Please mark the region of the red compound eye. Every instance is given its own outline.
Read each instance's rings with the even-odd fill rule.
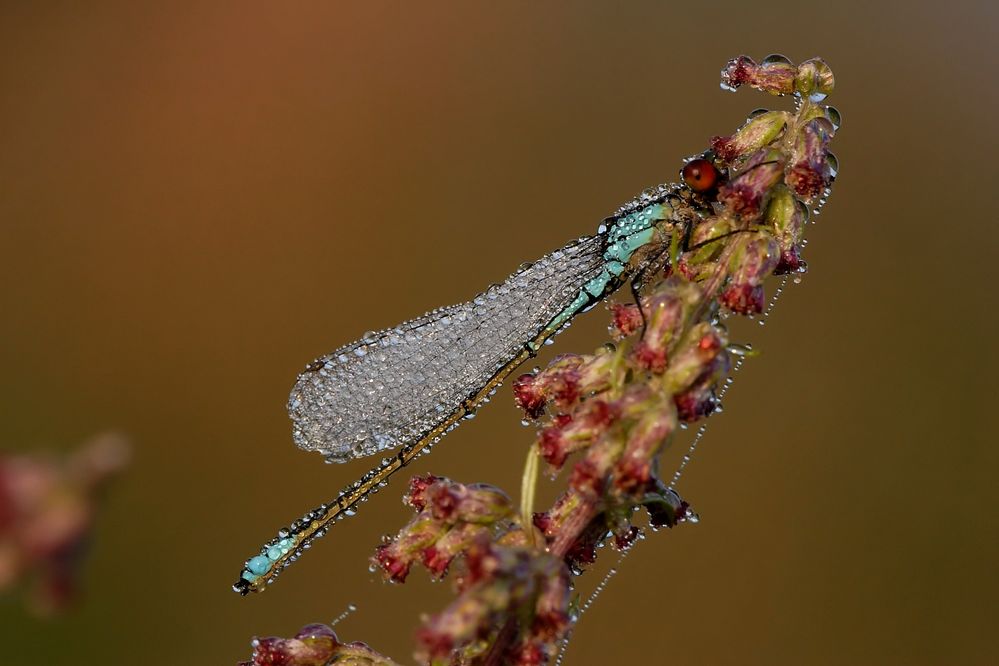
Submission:
[[[687,163],[682,170],[682,176],[685,183],[690,189],[696,192],[701,193],[707,192],[714,187],[718,180],[719,175],[718,171],[710,161],[702,158],[698,158]]]

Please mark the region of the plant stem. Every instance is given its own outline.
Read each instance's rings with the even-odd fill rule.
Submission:
[[[522,528],[530,545],[536,548],[536,532],[533,526],[533,510],[535,498],[540,455],[537,442],[529,448],[522,478],[521,500],[520,508]]]

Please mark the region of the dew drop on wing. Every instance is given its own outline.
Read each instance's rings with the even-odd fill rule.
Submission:
[[[523,351],[523,343],[534,339],[577,298],[581,287],[603,271],[603,237],[595,236],[576,241],[534,263],[471,301],[439,310],[381,333],[367,334],[365,341],[347,346],[320,360],[330,369],[326,377],[307,372],[299,377],[288,406],[298,434],[295,439],[300,448],[325,452],[335,463],[413,444],[435,429],[445,425],[468,395],[475,395]],[[399,343],[384,344],[385,339]]]

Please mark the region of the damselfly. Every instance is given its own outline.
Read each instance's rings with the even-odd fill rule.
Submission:
[[[391,450],[395,452],[337,496],[286,527],[245,564],[233,589],[243,594],[263,589],[337,520],[356,511],[357,504],[386,484],[388,478],[473,414],[507,376],[580,314],[630,282],[637,295],[643,276],[665,268],[682,247],[693,222],[711,211],[711,196],[719,174],[708,160],[702,158],[686,164],[683,184],[660,185],[642,193],[602,222],[595,235],[580,238],[532,263],[523,265],[503,283],[494,285],[466,303],[439,309],[390,329],[368,335],[310,363],[300,375],[289,397],[288,410],[293,423],[293,439],[301,449],[321,452],[329,462],[340,462]]]

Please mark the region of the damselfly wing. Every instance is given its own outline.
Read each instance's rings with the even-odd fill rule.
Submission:
[[[580,286],[600,276],[604,266],[602,237],[584,237],[524,267],[468,302],[433,311],[421,317],[357,341],[313,362],[299,377],[291,393],[288,409],[293,422],[293,439],[300,448],[321,452],[331,461],[338,462],[412,444],[444,422],[465,402],[470,402],[483,387],[556,320],[580,295]]]

